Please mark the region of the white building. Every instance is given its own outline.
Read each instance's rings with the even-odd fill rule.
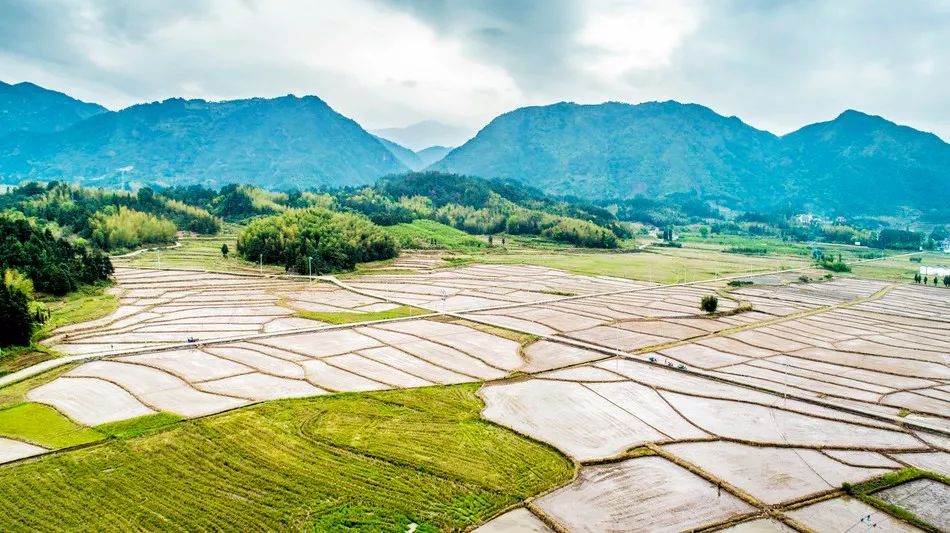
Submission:
[[[929,276],[933,276],[935,275],[939,277],[950,275],[950,267],[942,266],[921,266],[918,272],[922,275]]]

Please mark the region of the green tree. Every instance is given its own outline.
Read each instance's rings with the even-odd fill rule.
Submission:
[[[0,329],[0,346],[21,345],[28,345],[32,334],[33,322],[29,307],[29,300],[26,294],[17,289],[4,283],[0,283],[0,321],[3,325]]]
[[[708,313],[713,313],[717,310],[718,304],[718,298],[714,295],[705,295],[701,298],[700,305],[700,309]]]
[[[225,259],[228,257],[229,252],[229,248],[227,244],[228,243],[223,243],[221,246],[220,250],[222,255]]]

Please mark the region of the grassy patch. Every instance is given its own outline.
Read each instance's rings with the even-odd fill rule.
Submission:
[[[0,469],[0,530],[45,528],[54,523],[61,529],[111,530],[208,529],[353,531],[400,529],[408,520],[426,527],[422,531],[461,529],[482,521],[512,504],[571,479],[573,464],[553,449],[480,419],[477,384],[330,396],[270,402],[214,416],[183,422],[136,438],[116,440]]]
[[[940,529],[919,518],[913,512],[874,496],[873,493],[888,488],[919,479],[926,478],[942,483],[950,485],[950,477],[913,467],[907,467],[897,471],[887,473],[867,481],[853,485],[846,483],[842,485],[843,491],[859,499],[865,503],[881,510],[897,518],[905,521],[920,529],[933,533],[940,533]]]
[[[507,264],[527,264],[559,269],[580,274],[613,276],[662,283],[671,283],[697,281],[731,275],[784,269],[809,265],[807,258],[796,256],[747,256],[725,253],[715,249],[686,247],[679,249],[667,249],[628,253],[565,252],[527,251],[503,254],[488,253],[470,257],[480,263]]]
[[[98,319],[115,311],[119,305],[116,297],[105,292],[109,285],[101,284],[92,286],[86,286],[63,297],[44,296],[33,304],[49,310],[50,314],[49,320],[33,332],[31,345],[5,348],[0,357],[0,376],[5,375],[47,360],[59,357],[58,353],[42,345],[39,341],[49,336],[56,328],[77,323]]]
[[[41,385],[49,382],[78,365],[75,364],[62,366],[46,372],[1,388],[0,389],[0,410],[8,408],[26,401],[26,392]]]
[[[469,234],[455,228],[430,220],[419,219],[409,223],[404,223],[383,227],[384,231],[393,237],[402,249],[442,249],[467,250],[480,248],[487,245],[487,243]]]
[[[443,322],[461,325],[500,337],[517,342],[524,346],[536,341],[541,337],[531,334],[491,325],[484,324],[468,320],[445,316],[433,320],[439,320]]]
[[[0,410],[0,436],[23,440],[31,442],[52,448],[58,448],[94,442],[103,438],[102,434],[89,428],[78,425],[51,407],[36,403],[22,403]]]
[[[162,412],[121,421],[99,425],[95,427],[97,431],[107,436],[115,438],[128,438],[140,436],[156,430],[165,426],[179,422],[183,420],[181,416],[171,413]]]
[[[329,312],[301,310],[294,313],[296,317],[309,319],[332,324],[344,324],[415,316],[419,316],[433,313],[429,310],[408,306],[401,306],[389,310],[373,312]]]
[[[52,331],[63,326],[94,320],[109,315],[117,309],[119,304],[116,297],[105,292],[108,285],[87,286],[62,298],[53,298],[40,300],[50,312],[50,319],[38,330],[33,334],[33,340],[38,341],[49,336]]]

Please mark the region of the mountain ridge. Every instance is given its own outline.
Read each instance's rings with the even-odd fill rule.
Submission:
[[[86,102],[73,98],[64,93],[48,89],[30,82],[22,82],[11,84],[0,81],[0,136],[16,132],[27,131],[42,133],[60,131],[74,124],[98,114],[109,112],[106,108],[98,104]]]
[[[162,101],[134,105],[119,111],[97,115],[59,132],[41,135],[23,132],[8,136],[0,149],[0,173],[22,179],[79,179],[87,184],[143,183],[191,183],[220,184],[230,181],[244,181],[256,185],[306,188],[323,184],[354,185],[369,183],[381,175],[409,170],[376,139],[354,121],[336,112],[318,96],[287,96],[275,98],[255,98],[214,102],[198,99],[171,98]]]
[[[793,203],[808,207],[854,213],[867,206],[883,213],[904,205],[916,208],[936,208],[947,196],[918,194],[912,190],[917,182],[933,183],[944,191],[949,184],[950,147],[937,136],[855,110],[846,110],[830,121],[808,125],[782,136],[750,126],[736,116],[724,116],[703,105],[668,100],[663,102],[583,104],[567,102],[516,109],[495,118],[471,140],[428,168],[443,171],[520,180],[554,193],[605,198],[657,197],[686,192],[744,209],[775,208]]]
[[[78,181],[88,185],[135,187],[141,185],[193,184],[218,185],[233,181],[275,189],[369,184],[381,176],[422,169],[513,180],[543,189],[546,193],[595,199],[684,194],[743,210],[786,208],[844,213],[887,213],[903,207],[919,210],[939,210],[950,201],[950,146],[936,135],[849,108],[830,120],[807,125],[784,135],[776,135],[702,105],[671,100],[631,104],[613,101],[594,105],[565,102],[514,109],[496,117],[459,147],[430,146],[418,151],[364,130],[357,122],[338,113],[316,95],[213,101],[173,98],[111,111],[26,82],[13,85],[0,82],[0,95],[13,93],[37,98],[36,113],[26,105],[15,115],[0,115],[0,178],[8,182],[28,179]]]

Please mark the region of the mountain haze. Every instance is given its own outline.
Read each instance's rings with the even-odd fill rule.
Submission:
[[[415,151],[419,151],[434,146],[458,146],[470,139],[472,135],[471,130],[429,120],[402,127],[386,128],[373,130],[372,133]]]
[[[380,142],[353,121],[337,113],[319,98],[287,96],[273,99],[258,98],[219,102],[175,98],[155,103],[136,105],[117,112],[103,113],[54,134],[17,133],[0,142],[0,174],[19,179],[53,179],[78,180],[90,185],[123,185],[129,183],[152,183],[163,184],[243,182],[272,188],[307,187],[322,185],[353,185],[369,183],[382,175],[408,170]]]
[[[13,132],[51,132],[60,131],[89,117],[109,111],[98,104],[82,102],[59,92],[49,90],[28,82],[9,84],[0,81],[0,136]]]

